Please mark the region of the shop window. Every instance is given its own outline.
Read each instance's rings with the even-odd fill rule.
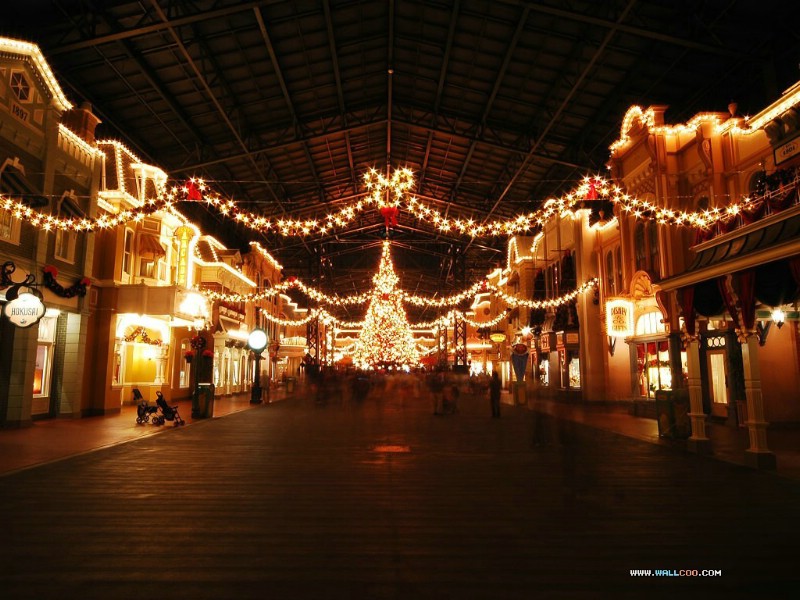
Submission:
[[[581,385],[580,365],[579,354],[578,350],[569,350],[567,353],[567,364],[568,384],[570,389],[580,389]]]
[[[615,251],[616,261],[616,288],[621,295],[623,288],[623,282],[622,259],[621,248],[622,247],[618,246]]]
[[[57,317],[44,317],[39,321],[38,328],[38,340],[34,373],[33,390],[33,396],[48,396],[50,392],[50,385],[52,368],[53,350],[55,339]]]
[[[637,359],[637,368],[639,395],[649,399],[654,399],[656,390],[669,390],[673,389],[672,375],[669,362],[669,343],[665,340],[635,344]]]
[[[185,360],[186,353],[191,350],[190,339],[185,339],[181,341],[179,360],[180,367],[179,376],[179,386],[182,388],[186,388],[190,386],[191,367],[191,363]]]
[[[549,358],[541,358],[539,365],[539,379],[542,385],[546,387],[550,386],[550,379]]]

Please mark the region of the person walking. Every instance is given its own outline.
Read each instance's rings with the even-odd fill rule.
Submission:
[[[489,394],[493,418],[500,418],[500,400],[502,385],[497,371],[493,371],[491,380],[489,384]]]

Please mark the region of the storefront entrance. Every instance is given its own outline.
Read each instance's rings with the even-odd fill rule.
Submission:
[[[726,364],[727,359],[725,350],[717,349],[707,351],[708,390],[711,402],[711,415],[728,418],[729,397],[727,381],[728,381]]]

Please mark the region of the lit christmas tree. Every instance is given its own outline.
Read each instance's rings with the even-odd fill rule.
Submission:
[[[390,243],[385,240],[378,273],[373,278],[374,285],[370,302],[353,356],[354,364],[360,368],[378,368],[388,366],[413,366],[419,364],[419,357],[414,339],[401,300],[401,291],[397,289],[399,279],[394,270],[390,255]]]

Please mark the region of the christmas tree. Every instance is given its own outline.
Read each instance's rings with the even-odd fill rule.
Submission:
[[[396,288],[399,280],[394,270],[390,255],[390,243],[385,240],[378,273],[373,277],[374,285],[363,328],[359,335],[353,356],[354,364],[360,368],[370,368],[412,366],[418,364],[419,358],[412,332],[402,302],[402,292]]]

